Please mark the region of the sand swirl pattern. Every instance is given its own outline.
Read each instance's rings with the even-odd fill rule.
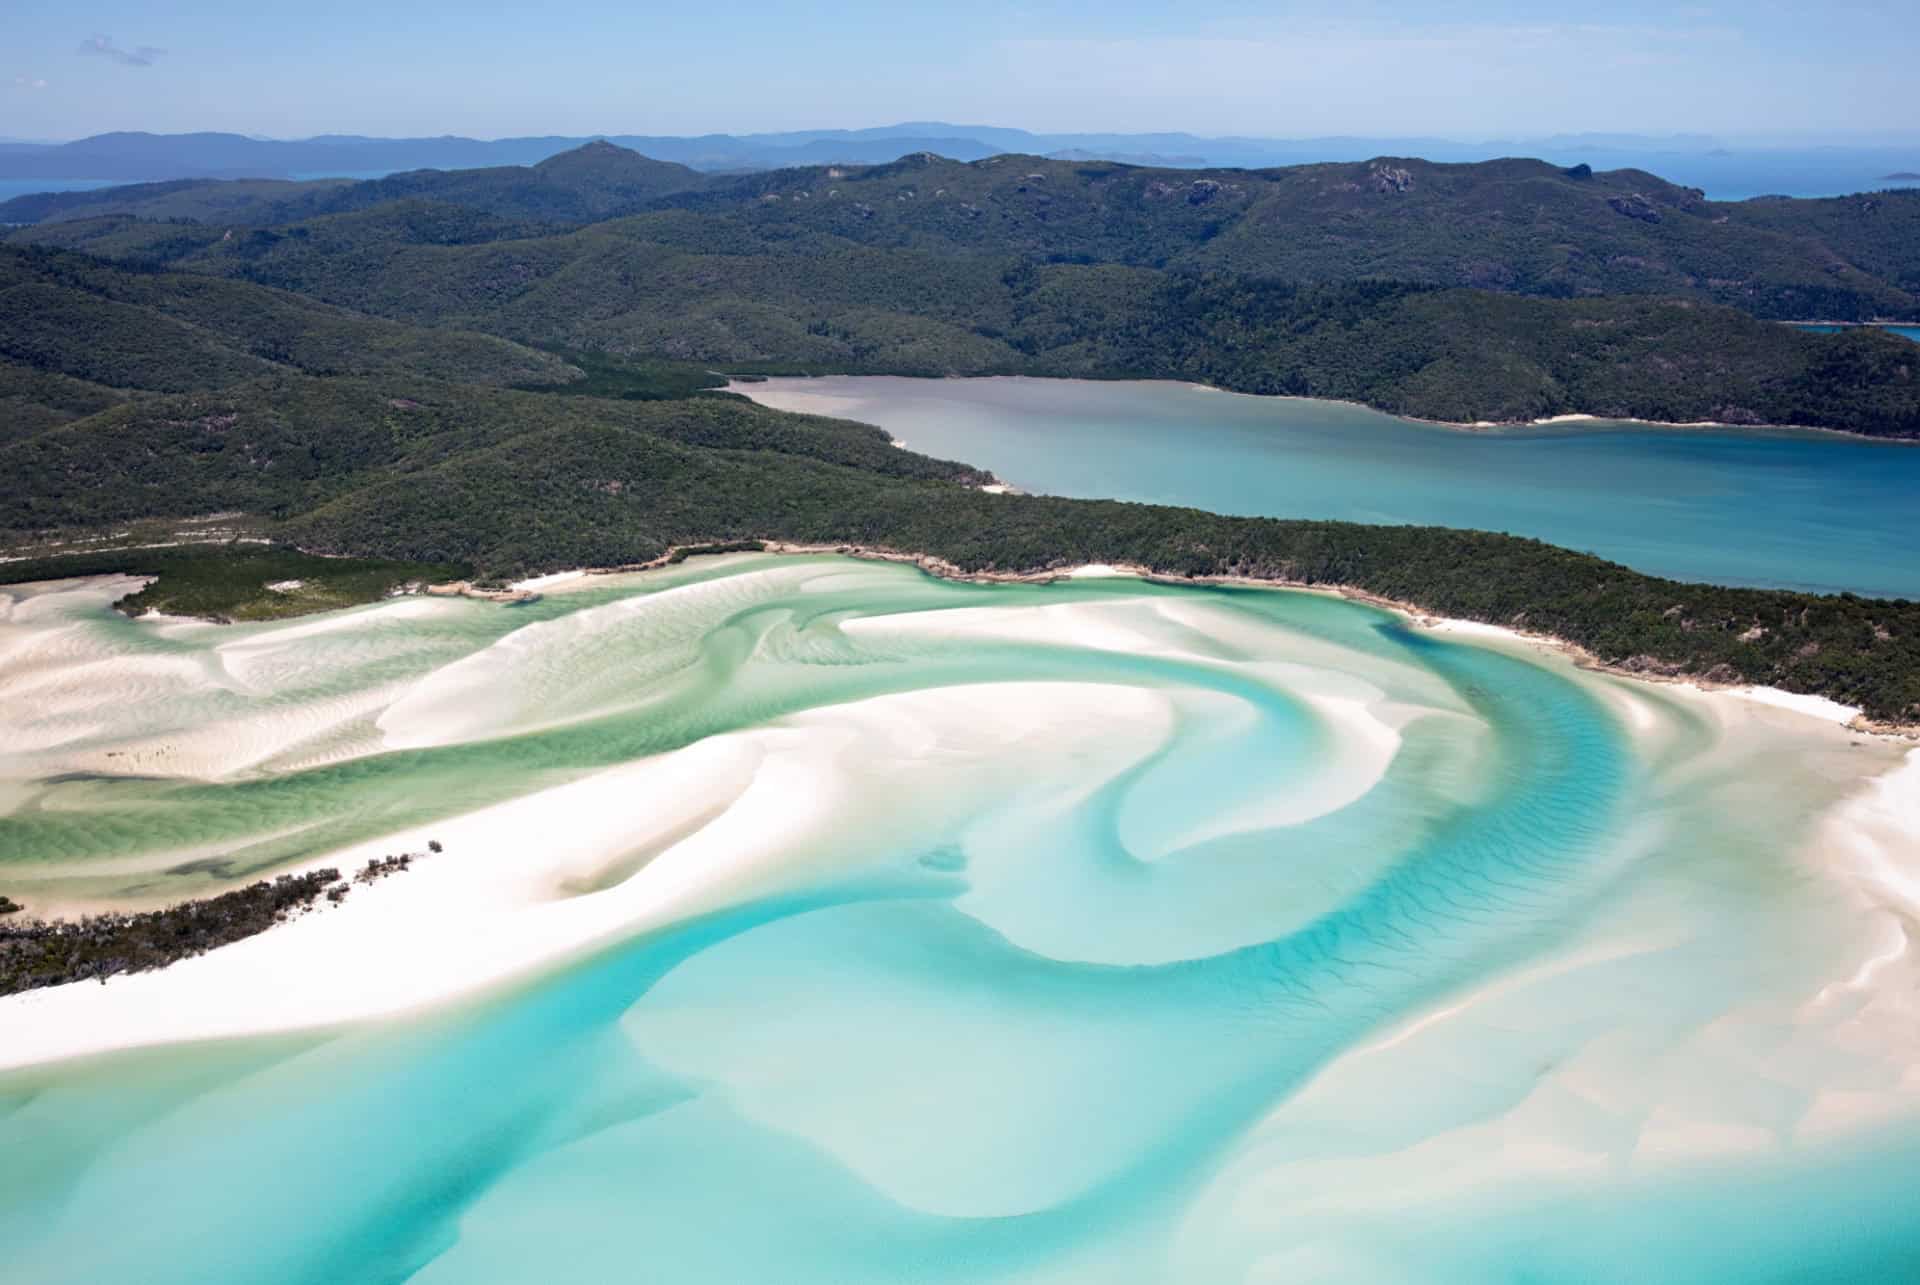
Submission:
[[[1050,585],[953,585],[882,563],[745,556],[571,583],[529,608],[408,600],[293,624],[233,628],[118,620],[105,582],[32,587],[0,618],[0,691],[17,735],[0,764],[0,887],[74,906],[161,898],[438,837],[447,852],[332,909],[162,972],[0,1001],[0,1222],[13,1266],[35,1281],[1404,1281],[1750,1280],[1871,1276],[1920,1253],[1897,1181],[1920,1153],[1920,963],[1910,945],[1920,884],[1920,765],[1900,747],[1749,700],[1595,677],[1524,645],[1420,630],[1386,612],[1314,595],[1085,579]],[[143,1216],[102,1238],[103,1210]]]

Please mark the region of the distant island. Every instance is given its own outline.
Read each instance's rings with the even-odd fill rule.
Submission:
[[[1594,161],[1597,168],[1654,168],[1682,182],[1733,181],[1744,191],[1800,191],[1796,178],[1820,183],[1839,164],[1863,177],[1906,161],[1903,149],[1828,144],[1816,147],[1731,149],[1704,135],[1581,134],[1472,140],[1400,135],[1313,137],[1210,137],[1184,133],[1061,133],[936,121],[917,121],[859,129],[800,129],[748,134],[531,136],[494,138],[331,135],[291,140],[213,131],[176,134],[129,131],[102,133],[59,143],[0,139],[0,181],[108,180],[134,182],[196,178],[263,179],[529,166],[597,140],[711,173],[890,162],[905,154],[925,150],[960,162],[1012,154],[1196,168],[1208,166],[1251,170],[1392,154],[1455,163],[1534,155]]]
[[[1920,172],[1902,171],[1883,176],[1887,181],[1920,181]]]

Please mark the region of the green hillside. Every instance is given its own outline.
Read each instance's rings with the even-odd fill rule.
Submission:
[[[86,408],[86,395],[70,381],[109,388],[166,392],[217,388],[286,371],[341,375],[403,371],[488,385],[565,380],[578,373],[560,359],[490,335],[401,325],[253,284],[195,275],[131,271],[83,256],[49,251],[0,249],[0,368],[8,369],[0,388],[46,413]]]
[[[1675,294],[1719,302],[1769,317],[1920,316],[1920,300],[1904,285],[1920,267],[1920,245],[1910,242],[1876,259],[1864,248],[1881,240],[1879,231],[1805,209],[1820,202],[1779,201],[1762,217],[1639,171],[1568,172],[1531,159],[1445,165],[1405,157],[1263,170],[1167,170],[1007,155],[967,164],[922,155],[871,168],[778,171],[668,200],[674,207],[737,214],[766,242],[821,232],[867,245],[965,248],[1042,259],[1227,272],[1306,283],[1378,278],[1554,297],[1633,293]],[[1920,214],[1920,193],[1883,193],[1884,223]]]
[[[278,374],[222,390],[136,400],[0,447],[0,533],[67,528],[153,516],[185,516],[230,508],[276,519],[290,518],[380,481],[401,484],[449,460],[523,441],[590,431],[628,437],[671,458],[677,450],[752,452],[845,465],[879,477],[981,482],[987,477],[965,465],[936,461],[895,449],[881,430],[849,422],[774,412],[740,399],[698,398],[653,402],[594,399],[476,387],[416,376],[352,379]],[[485,561],[491,570],[517,570],[496,557]],[[418,496],[402,508],[432,503]],[[377,537],[367,551],[385,551]]]
[[[124,391],[14,361],[0,360],[0,445],[102,411],[126,399]]]

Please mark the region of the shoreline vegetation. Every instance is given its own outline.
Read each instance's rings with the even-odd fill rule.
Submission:
[[[26,917],[26,907],[0,895],[0,996],[75,982],[155,970],[259,934],[298,915],[344,902],[351,889],[406,870],[425,853],[405,853],[372,859],[347,881],[334,866],[278,875],[211,897],[187,900],[159,909],[127,913],[106,912],[69,919]],[[437,853],[441,846],[434,840],[427,849]]]

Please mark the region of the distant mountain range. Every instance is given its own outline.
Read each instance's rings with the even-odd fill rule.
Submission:
[[[1728,148],[1708,136],[1589,134],[1463,142],[1438,138],[1332,136],[1311,138],[1203,137],[1182,133],[1037,133],[1011,128],[931,122],[912,122],[866,129],[699,136],[599,136],[653,158],[708,172],[759,170],[819,164],[871,164],[922,151],[965,162],[1004,153],[1182,167],[1264,167],[1398,155],[1461,162],[1534,155],[1562,164],[1593,163],[1596,168],[1646,168],[1729,199],[1770,192],[1812,196],[1858,190],[1877,181],[1899,181],[1915,155],[1912,148],[1838,147],[1757,150]],[[197,178],[371,177],[406,170],[527,166],[594,140],[582,137],[544,136],[483,140],[452,136],[390,139],[341,134],[279,141],[227,133],[160,134],[117,131],[59,144],[0,141],[0,179],[12,182]]]
[[[484,330],[512,309],[487,284],[499,270],[494,253],[435,253],[424,276],[379,267],[397,247],[541,246],[542,266],[514,269],[543,275],[592,240],[565,236],[571,230],[623,219],[622,252],[643,241],[735,256],[813,254],[854,246],[1008,256],[1044,263],[1100,263],[1305,283],[1381,280],[1559,298],[1599,295],[1679,295],[1777,319],[1861,320],[1920,315],[1920,192],[1718,203],[1648,172],[1516,159],[1460,164],[1405,157],[1260,169],[1139,167],[1106,161],[1006,154],[961,163],[924,150],[877,166],[829,164],[716,175],[596,140],[528,166],[406,171],[371,180],[186,179],[24,196],[0,203],[0,224],[23,225],[3,238],[148,264],[246,277],[366,309],[370,301],[338,273],[368,273],[403,292],[370,311],[403,311],[445,291],[489,300],[490,318],[464,322]],[[715,361],[743,355],[724,347],[700,354]],[[603,294],[626,275],[598,273]],[[568,340],[576,347],[604,346],[596,335]]]

